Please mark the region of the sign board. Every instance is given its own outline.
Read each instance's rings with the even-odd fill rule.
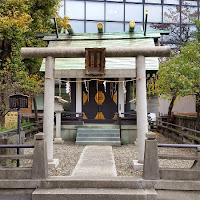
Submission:
[[[105,75],[105,48],[85,48],[85,74],[88,75]]]
[[[5,128],[10,128],[15,127],[16,128],[17,127],[18,113],[16,112],[8,112],[5,116]]]
[[[19,94],[17,94],[9,96],[9,107],[12,108],[28,108],[28,96]]]

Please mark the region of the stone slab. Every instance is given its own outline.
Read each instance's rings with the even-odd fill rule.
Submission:
[[[89,176],[94,177],[108,177],[117,176],[116,168],[113,154],[112,153],[112,147],[110,146],[86,146],[83,151],[77,164],[73,172],[72,171],[72,176],[76,176],[79,177],[83,176],[85,177]]]
[[[36,189],[33,194],[32,199],[33,200],[49,200],[54,199],[61,200],[65,199],[72,200],[100,200],[98,199],[105,200],[128,200],[132,199],[139,200],[147,200],[145,199],[153,200],[157,200],[157,196],[156,192],[143,190],[144,189],[106,189],[84,188],[80,188],[64,189],[57,188],[53,189]]]
[[[58,167],[59,163],[59,159],[52,159],[54,160],[48,161],[48,168],[54,168]]]
[[[1,168],[0,171],[0,180],[3,179],[31,179],[32,171],[31,173],[31,168]]]
[[[200,191],[178,191],[162,190],[156,190],[158,195],[158,199],[161,200],[181,200],[179,199],[184,200],[199,200],[200,198]]]
[[[54,144],[63,144],[64,142],[65,141],[61,138],[54,138]]]
[[[34,191],[34,189],[26,189],[22,188],[24,189],[0,189],[0,199],[3,200],[32,200],[32,194]]]
[[[160,170],[160,175],[161,179],[170,180],[194,180],[192,181],[196,180],[200,180],[200,172],[199,170],[183,169],[176,168],[174,169],[160,169],[159,172]]]
[[[143,170],[143,164],[138,162],[138,160],[133,160],[133,169],[136,170]]]
[[[155,182],[154,188],[157,190],[171,190],[182,191],[180,190],[185,191],[200,191],[200,181],[188,180],[189,181],[183,180],[159,180]]]

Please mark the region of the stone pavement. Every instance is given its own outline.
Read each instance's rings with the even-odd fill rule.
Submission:
[[[112,177],[117,176],[116,168],[114,158],[112,151],[112,147],[110,146],[97,146],[93,145],[95,146],[86,146],[83,150],[81,154],[80,158],[75,168],[72,173],[72,176],[81,177]]]

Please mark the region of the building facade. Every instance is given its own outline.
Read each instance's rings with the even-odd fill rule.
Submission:
[[[172,31],[171,35],[161,37],[161,45],[170,44],[172,48],[176,48],[178,44],[182,43],[186,41],[192,37],[192,33],[194,30],[194,26],[192,22],[192,18],[199,19],[199,10],[200,2],[197,0],[65,0],[61,2],[63,6],[62,6],[59,12],[60,16],[67,15],[70,19],[70,23],[76,33],[87,33],[96,32],[96,26],[97,22],[102,22],[104,25],[104,32],[121,32],[128,31],[129,27],[128,25],[130,21],[134,21],[136,24],[135,30],[138,31],[144,29],[145,15],[146,9],[148,9],[148,13],[147,29],[152,30],[156,28],[159,29],[168,29]]]

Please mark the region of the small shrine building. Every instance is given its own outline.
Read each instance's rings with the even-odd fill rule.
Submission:
[[[136,70],[136,63],[134,57],[113,57],[105,58],[105,54],[106,48],[113,47],[125,48],[128,47],[151,47],[157,45],[162,32],[153,31],[144,36],[144,32],[107,33],[100,34],[98,33],[72,34],[59,35],[59,39],[54,36],[45,36],[44,40],[49,42],[48,47],[68,48],[81,47],[90,49],[87,58],[55,58],[55,72],[54,76],[57,84],[57,88],[62,87],[66,84],[66,92],[69,93],[70,99],[65,99],[70,101],[70,108],[67,109],[71,112],[83,113],[83,118],[85,123],[113,123],[117,116],[117,113],[123,117],[124,113],[131,112],[131,103],[133,108],[136,108],[135,104],[136,102],[135,98]],[[154,57],[147,57],[145,60],[145,68],[148,74],[155,73],[159,68],[158,58]],[[41,67],[41,71],[45,71],[45,58]],[[90,62],[96,63],[94,67]],[[56,95],[61,95],[58,91]]]

